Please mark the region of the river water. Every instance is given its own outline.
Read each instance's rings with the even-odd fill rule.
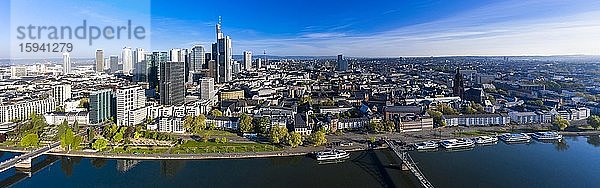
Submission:
[[[374,151],[353,152],[350,159],[343,162],[330,164],[320,164],[312,158],[303,156],[272,158],[217,160],[173,160],[169,161],[149,160],[142,161],[43,156],[38,158],[30,176],[13,168],[0,174],[0,186],[29,187],[287,187],[415,187],[414,178],[399,169],[398,161],[394,154],[386,150]],[[528,144],[519,144],[509,145],[502,143],[491,146],[479,146],[467,151],[410,152],[413,158],[430,181],[437,187],[597,187],[600,183],[600,179],[595,176],[600,170],[600,137],[580,137],[566,137],[562,143],[545,143],[534,141]],[[16,154],[5,152],[0,155],[0,160],[4,160]]]

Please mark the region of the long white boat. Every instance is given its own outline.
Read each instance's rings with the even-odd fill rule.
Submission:
[[[328,150],[319,152],[316,153],[316,159],[319,161],[331,160],[344,159],[349,157],[349,153],[346,152],[346,151],[334,149],[332,149]]]
[[[553,140],[560,141],[562,138],[562,134],[561,136],[558,132],[554,132],[550,131],[548,132],[537,132],[533,134],[532,135],[533,138],[537,140],[544,141],[555,141]]]
[[[416,143],[414,145],[415,149],[420,150],[424,150],[437,149],[439,146],[439,144],[434,141],[426,141],[428,142]]]
[[[459,139],[455,139],[443,140],[441,143],[442,146],[447,149],[460,148],[465,148],[474,147],[475,144],[474,143],[471,139],[461,138]]]
[[[524,133],[505,133],[498,137],[502,140],[506,142],[529,142],[531,138],[530,136]]]
[[[498,139],[497,137],[493,136],[481,136],[473,138],[473,141],[477,144],[490,144],[497,143]]]

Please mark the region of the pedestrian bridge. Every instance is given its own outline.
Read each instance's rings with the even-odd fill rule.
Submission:
[[[32,166],[32,159],[33,159],[50,151],[60,146],[60,141],[58,141],[53,143],[21,155],[16,156],[1,163],[0,164],[0,172],[3,172],[13,167],[22,168],[31,168]]]
[[[399,146],[393,142],[390,141],[386,139],[384,139],[384,141],[389,148],[399,157],[402,163],[402,167],[407,169],[417,178],[420,183],[422,187],[428,188],[432,188],[434,187],[431,183],[424,175],[420,170],[417,165],[413,160],[411,156],[406,152],[401,150]]]

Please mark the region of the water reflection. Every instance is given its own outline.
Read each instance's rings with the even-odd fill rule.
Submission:
[[[163,160],[160,162],[161,170],[161,175],[164,176],[169,177],[173,177],[177,175],[178,171],[180,171],[185,165],[186,161],[182,160]]]
[[[138,160],[117,160],[116,167],[119,172],[124,173],[134,168],[140,161]]]
[[[106,159],[100,158],[91,158],[90,161],[91,164],[94,168],[99,169],[103,168],[106,165],[107,161]]]
[[[68,177],[72,176],[73,172],[73,167],[81,162],[82,158],[78,157],[61,157],[60,161],[61,161],[60,165],[61,169],[65,174]]]
[[[592,136],[588,136],[587,139],[587,143],[591,145],[596,147],[600,147],[600,136],[596,135]]]
[[[567,139],[561,139],[563,140],[553,143],[555,147],[556,150],[559,151],[567,151],[569,148],[569,146],[566,140]]]

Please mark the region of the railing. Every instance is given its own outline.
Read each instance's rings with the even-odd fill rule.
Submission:
[[[419,181],[423,187],[428,188],[432,188],[434,187],[431,183],[424,175],[420,170],[417,165],[412,158],[407,152],[399,151],[396,145],[392,143],[387,140],[384,140],[385,142],[392,151],[401,159],[402,163],[406,165],[406,166],[411,172]]]

